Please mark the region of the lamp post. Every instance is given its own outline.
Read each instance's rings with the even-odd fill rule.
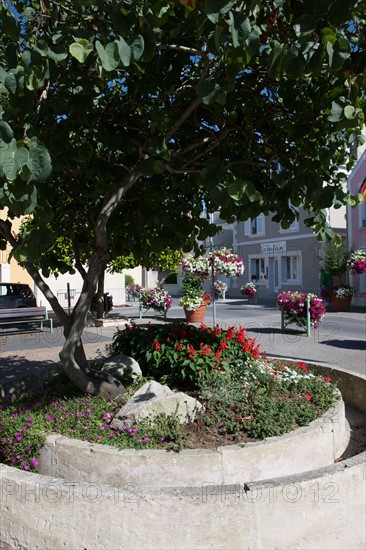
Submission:
[[[212,306],[213,304],[213,325],[215,328],[216,324],[216,308],[215,289],[214,284],[215,280],[214,265],[214,261],[211,266],[211,281],[212,287],[213,301]],[[210,238],[210,250],[212,254],[214,250],[214,241],[212,235]],[[213,218],[213,213],[209,214],[210,219],[210,223],[213,224],[214,223]]]

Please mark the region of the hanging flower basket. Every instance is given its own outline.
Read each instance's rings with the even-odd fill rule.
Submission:
[[[257,290],[255,284],[252,282],[248,282],[240,288],[240,292],[244,295],[243,296],[249,299],[251,299],[256,298],[257,294]]]
[[[233,253],[230,249],[223,248],[220,250],[211,252],[206,256],[201,256],[196,258],[192,255],[187,256],[182,263],[182,270],[185,275],[194,275],[198,276],[203,280],[209,278],[212,273],[212,267],[214,276],[223,275],[227,277],[240,276],[244,273],[244,266],[242,258]]]
[[[366,252],[362,250],[358,250],[351,252],[349,259],[347,261],[347,268],[351,274],[355,275],[358,274],[362,274],[366,272]]]
[[[210,252],[208,257],[208,261],[209,265],[214,271],[214,275],[223,275],[227,277],[238,277],[243,275],[245,269],[242,258],[233,253],[230,249],[222,248],[221,250]]]
[[[224,298],[227,290],[228,286],[225,282],[221,281],[215,281],[214,284],[215,296],[217,296],[219,298]]]

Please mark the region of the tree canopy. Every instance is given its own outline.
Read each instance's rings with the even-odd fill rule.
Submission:
[[[349,146],[360,138],[365,115],[365,0],[98,0],[20,1],[0,0],[0,208],[8,208],[8,219],[0,222],[1,247],[10,242],[15,257],[25,266],[45,293],[67,329],[68,339],[62,358],[73,355],[100,272],[111,259],[131,254],[139,261],[147,261],[151,252],[180,248],[189,249],[215,230],[202,213],[204,204],[209,212],[219,210],[221,218],[228,221],[249,219],[261,213],[270,214],[285,227],[293,221],[298,206],[309,212],[308,224],[321,236],[329,234],[323,209],[356,201],[343,188],[344,178],[338,166],[351,165]],[[72,317],[67,320],[36,266],[61,238],[78,258],[79,249],[87,255],[75,265],[83,275],[86,286]],[[24,232],[16,236],[11,228],[13,217],[30,215]],[[57,251],[42,262],[45,269],[62,260]]]

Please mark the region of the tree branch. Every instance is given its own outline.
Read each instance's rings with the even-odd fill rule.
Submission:
[[[184,123],[190,116],[201,104],[201,99],[198,97],[196,97],[187,108],[178,118],[170,129],[167,133],[165,139],[166,142],[169,142]]]

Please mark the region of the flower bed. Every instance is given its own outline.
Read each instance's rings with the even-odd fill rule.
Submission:
[[[316,329],[326,312],[324,301],[314,294],[310,293],[303,293],[295,291],[288,291],[278,294],[276,299],[277,305],[281,312],[283,321],[282,328],[292,323],[302,328],[312,328]]]

